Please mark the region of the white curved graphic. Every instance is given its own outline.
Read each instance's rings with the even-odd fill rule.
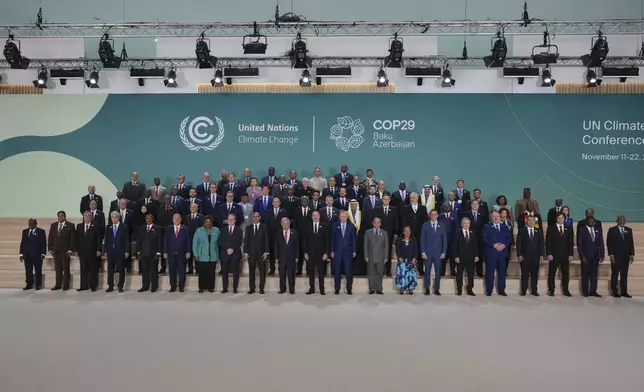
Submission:
[[[56,136],[73,132],[84,126],[96,116],[100,111],[107,99],[108,94],[74,95],[64,95],[0,95],[0,114],[2,114],[2,127],[0,127],[0,142],[9,139],[20,136]]]
[[[219,146],[223,140],[225,132],[223,122],[219,117],[214,117],[215,123],[211,118],[203,116],[195,118],[189,122],[190,117],[185,117],[181,124],[179,135],[182,143],[189,149],[192,151],[197,151],[202,150],[209,151],[213,150]],[[199,129],[213,127],[217,123],[217,136],[206,131],[203,132]]]
[[[67,155],[53,152],[36,151],[16,155],[0,161],[0,183],[11,184],[20,190],[19,194],[5,193],[0,204],[0,218],[54,218],[59,210],[65,210],[69,219],[77,220],[81,217],[79,209],[81,197],[87,193],[87,185],[95,185],[97,194],[102,195],[104,207],[109,209],[109,202],[115,198],[117,189],[108,178],[95,168],[85,162]],[[71,180],[61,181],[62,176]]]
[[[341,150],[347,152],[351,149],[355,149],[361,146],[365,140],[362,135],[364,132],[364,127],[360,119],[353,119],[349,116],[337,117],[337,123],[330,128],[330,139],[335,141],[336,147]],[[352,136],[346,137],[345,135],[345,131],[349,130]]]

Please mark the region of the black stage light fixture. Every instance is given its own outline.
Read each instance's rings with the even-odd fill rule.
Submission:
[[[609,47],[608,42],[605,36],[599,31],[597,36],[591,37],[591,49],[590,53],[582,56],[581,57],[582,64],[586,67],[601,67],[603,62],[606,58],[609,52]]]
[[[216,67],[217,62],[217,58],[214,56],[212,56],[208,39],[204,37],[204,34],[200,34],[202,35],[196,40],[195,52],[197,60],[197,67],[200,69],[212,68]]]
[[[12,69],[27,69],[30,63],[30,59],[23,56],[20,49],[20,41],[13,41],[13,36],[10,36],[8,40],[6,41],[3,52],[5,58]]]
[[[308,69],[305,69],[302,73],[300,78],[299,83],[301,87],[311,87],[312,82],[311,79],[311,75]]]
[[[267,37],[259,33],[259,30],[257,26],[257,22],[253,22],[254,31],[253,34],[250,34],[243,37],[242,47],[244,51],[244,54],[265,54],[267,49]]]
[[[227,67],[223,69],[224,76],[227,78],[255,78],[259,77],[259,68],[255,67],[250,67],[242,68]]]
[[[177,86],[177,82],[176,69],[171,67],[168,71],[167,76],[164,80],[164,83],[165,87],[174,88],[178,87]]]
[[[49,73],[49,77],[53,79],[83,79],[85,75],[85,70],[81,68],[76,69],[52,69]]]
[[[551,70],[549,66],[546,66],[543,70],[541,76],[542,81],[541,83],[541,87],[553,87],[557,81],[553,78]]]
[[[110,39],[107,33],[102,36],[102,37],[99,43],[98,54],[104,68],[120,68],[120,66],[122,59],[116,56],[113,47],[113,40]]]
[[[440,77],[442,73],[442,69],[438,67],[405,67],[405,77],[428,78],[436,78]]]
[[[498,32],[495,38],[492,39],[491,49],[492,55],[484,57],[484,63],[486,67],[502,67],[505,61],[507,54],[507,43],[505,38],[500,31]]]
[[[442,73],[441,87],[443,88],[447,88],[452,87],[455,85],[456,81],[452,76],[450,69],[448,65],[446,65]]]
[[[327,67],[320,67],[316,68],[316,77],[334,78],[349,77],[352,75],[351,67],[347,66],[348,67],[331,67],[325,66]]]
[[[389,48],[388,50],[389,54],[384,60],[385,67],[396,68],[401,68],[403,64],[403,58],[404,46],[403,39],[398,37],[396,33],[394,36],[389,39]]]
[[[145,79],[163,79],[165,76],[165,70],[160,68],[154,68],[150,69],[142,68],[130,68],[130,78],[134,78],[138,79],[139,86],[144,86],[145,82]]]
[[[223,73],[221,69],[216,69],[214,73],[214,76],[212,80],[211,78],[211,85],[214,87],[222,87],[224,84],[224,80]]]
[[[99,88],[98,81],[99,83],[99,74],[98,70],[95,69],[90,72],[90,74],[89,78],[85,80],[85,83],[88,88]]]
[[[616,67],[602,67],[602,73],[601,71],[602,78],[619,78],[620,82],[625,82],[627,78],[632,77],[639,77],[639,67],[622,67],[624,68]]]
[[[38,74],[37,79],[32,82],[35,88],[47,88],[47,84],[48,76],[47,71],[44,67],[39,70]]]
[[[601,85],[602,81],[602,80],[597,77],[596,71],[592,69],[588,69],[587,72],[586,77],[587,83],[587,87],[597,87]]]
[[[377,74],[377,79],[376,83],[377,87],[387,87],[389,83],[389,81],[387,77],[387,75],[383,68],[380,68]]]
[[[541,45],[534,46],[532,50],[532,55],[531,55],[534,65],[552,64],[556,64],[559,57],[559,53],[558,46],[550,44],[550,37],[548,31],[545,31],[543,37],[543,44]]]
[[[292,47],[289,53],[289,57],[291,58],[291,62],[292,68],[302,69],[306,69],[312,67],[312,60],[308,56],[307,41],[301,37],[301,33],[298,33],[296,39],[292,42]]]

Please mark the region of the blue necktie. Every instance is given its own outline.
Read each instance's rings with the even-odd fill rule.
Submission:
[[[345,229],[346,225],[344,224],[342,224],[341,229],[343,238],[345,235]]]
[[[114,240],[116,240],[116,238],[118,226],[114,225],[116,226],[113,226],[113,236]],[[116,241],[114,241],[113,242],[113,249],[115,246]]]

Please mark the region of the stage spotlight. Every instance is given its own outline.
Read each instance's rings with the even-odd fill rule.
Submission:
[[[597,78],[597,75],[595,71],[591,69],[588,69],[586,76],[587,83],[587,87],[597,87],[601,85],[602,81],[601,79]]]
[[[47,71],[45,68],[41,68],[38,73],[38,75],[37,79],[33,81],[33,83],[34,87],[41,88],[47,88],[47,84],[48,76]]]
[[[445,88],[452,87],[454,86],[456,81],[452,76],[449,66],[446,65],[442,73],[442,76],[441,87]]]
[[[298,33],[297,37],[293,42],[291,51],[289,52],[289,56],[291,59],[292,68],[298,68],[302,69],[311,68],[312,62],[308,55],[307,43],[305,39],[302,39],[301,34]]]
[[[108,34],[104,34],[99,43],[98,53],[104,68],[119,68],[122,60],[120,57],[115,56],[115,53],[113,49],[113,41],[109,39]]]
[[[98,71],[94,69],[90,74],[89,80],[88,78],[85,82],[85,83],[88,88],[99,88],[98,82],[99,80],[99,73]]]
[[[10,39],[7,40],[3,51],[4,56],[12,69],[27,69],[31,60],[22,56],[19,45],[20,45],[19,40],[17,46],[15,42],[10,41],[13,39],[10,35]]]
[[[302,72],[301,77],[299,83],[301,87],[311,87],[311,77],[310,73],[308,69],[306,69]]]
[[[253,22],[254,30],[253,34],[250,34],[243,37],[242,47],[244,51],[244,54],[265,54],[267,49],[267,37],[259,33],[259,29],[257,26],[257,22]]]
[[[167,87],[172,88],[176,88],[177,86],[177,81],[176,72],[175,68],[170,68],[168,71],[166,79],[164,81],[164,85]]]
[[[552,76],[552,74],[551,70],[549,66],[547,66],[543,69],[541,77],[542,79],[541,87],[552,87],[555,85],[556,81]]]
[[[201,69],[210,68],[216,67],[217,62],[217,58],[215,56],[211,56],[211,52],[209,47],[209,43],[203,34],[196,41],[195,53],[197,58],[197,67]]]
[[[214,87],[222,87],[224,84],[223,77],[223,73],[221,69],[217,69],[214,74],[214,76],[212,80],[211,81],[211,85]]]
[[[484,57],[484,62],[486,67],[503,67],[504,63],[507,53],[507,45],[505,37],[499,32],[496,37],[493,41],[491,52],[493,53],[489,56]]]
[[[403,60],[402,59],[404,48],[403,40],[396,35],[395,33],[394,37],[390,38],[390,43],[388,51],[389,55],[385,59],[385,67],[397,68],[401,68]]]
[[[584,55],[581,58],[582,64],[586,67],[600,67],[607,56],[609,52],[609,46],[606,37],[603,36],[601,31],[599,31],[597,36],[591,38],[591,49],[590,54]]]
[[[377,87],[384,87],[388,86],[389,82],[386,72],[385,73],[384,69],[380,68],[377,75]]]

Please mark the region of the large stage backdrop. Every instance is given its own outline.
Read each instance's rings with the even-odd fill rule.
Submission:
[[[109,200],[136,169],[148,185],[157,174],[167,186],[175,182],[177,173],[186,173],[189,183],[198,183],[204,170],[216,177],[222,168],[239,173],[248,166],[256,176],[264,176],[268,166],[275,166],[279,174],[295,168],[300,176],[310,176],[315,165],[321,167],[325,176],[338,172],[341,164],[347,163],[351,171],[362,176],[367,167],[392,190],[404,179],[411,190],[419,190],[437,174],[445,188],[452,188],[458,178],[464,178],[467,189],[481,188],[485,199],[492,203],[497,194],[505,194],[512,203],[521,196],[523,187],[530,187],[543,206],[550,206],[555,198],[562,197],[578,220],[586,207],[594,207],[600,219],[612,221],[617,214],[624,214],[631,220],[644,221],[644,96],[466,95],[349,95],[193,95],[166,94],[160,95],[60,96],[0,97],[2,124],[0,147],[0,181],[3,187],[0,217],[52,216],[62,207],[78,215],[78,202],[89,183],[96,184],[98,192]]]

